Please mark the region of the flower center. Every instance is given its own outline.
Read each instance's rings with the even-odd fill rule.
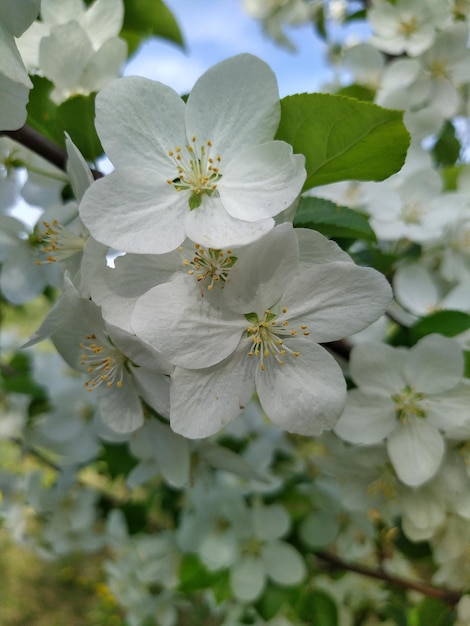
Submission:
[[[399,393],[392,395],[392,399],[395,404],[396,417],[404,424],[413,418],[426,418],[426,412],[422,402],[426,397],[424,393],[416,391],[413,387],[406,385]]]
[[[89,377],[84,384],[88,391],[92,391],[100,385],[104,383],[107,387],[111,387],[115,384],[117,388],[122,388],[125,363],[127,359],[121,352],[111,346],[101,345],[95,341],[97,338],[95,334],[90,334],[85,337],[85,341],[80,343],[80,346],[84,351],[81,357],[81,364],[86,366],[86,370],[89,375]]]
[[[70,257],[78,252],[82,252],[89,235],[78,235],[62,225],[56,219],[52,223],[48,222],[43,222],[44,229],[37,232],[37,242],[40,246],[41,251],[45,258],[35,262],[39,265],[64,260]]]
[[[407,38],[414,34],[418,29],[418,21],[415,15],[411,15],[408,19],[404,19],[400,20],[398,28],[400,34]]]
[[[229,274],[231,268],[237,259],[232,253],[231,249],[223,250],[211,248],[206,249],[199,244],[195,244],[195,249],[194,256],[190,259],[184,258],[183,264],[188,267],[188,274],[196,276],[196,280],[201,286],[201,295],[204,296],[205,285],[210,292],[216,284],[223,288]],[[182,252],[183,248],[180,246],[177,251]]]
[[[213,154],[212,145],[210,140],[198,145],[196,136],[193,136],[190,144],[185,145],[183,150],[179,145],[168,152],[168,156],[172,159],[176,167],[177,174],[174,179],[168,179],[167,183],[173,186],[176,191],[190,191],[189,205],[190,211],[200,206],[203,194],[211,195],[216,191],[217,185],[217,181],[222,177],[219,171],[219,167],[221,160],[221,156],[217,154]]]
[[[285,345],[283,337],[295,336],[300,332],[305,336],[310,335],[306,325],[301,325],[299,329],[289,328],[289,321],[284,317],[287,312],[287,307],[282,308],[282,315],[280,319],[268,309],[260,319],[256,313],[245,314],[245,317],[250,323],[246,331],[253,344],[248,354],[251,357],[255,356],[260,358],[260,367],[261,371],[265,371],[265,359],[272,356],[279,365],[284,365],[284,356],[289,355],[296,358],[301,354],[297,351],[292,351],[289,347]]]
[[[423,213],[423,207],[420,201],[412,201],[406,202],[402,208],[401,213],[401,217],[403,221],[407,224],[419,224],[421,220]]]

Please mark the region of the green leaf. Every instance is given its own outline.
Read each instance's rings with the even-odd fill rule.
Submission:
[[[453,337],[469,329],[470,329],[470,315],[462,311],[445,310],[438,311],[426,317],[421,319],[411,326],[409,330],[410,337],[413,342],[416,342],[423,337],[432,333],[439,333],[448,337]]]
[[[375,95],[375,91],[369,88],[362,85],[357,84],[353,84],[342,88],[336,92],[336,95],[344,96],[364,101],[371,102],[374,100]]]
[[[465,366],[464,371],[464,375],[466,378],[470,378],[470,351],[463,350],[465,351],[463,351]]]
[[[104,443],[103,441],[100,460],[104,462],[104,469],[102,464],[99,469],[103,469],[106,474],[113,478],[121,476],[125,476],[136,466],[138,462],[131,454],[126,443]]]
[[[180,591],[184,593],[190,593],[198,590],[212,588],[216,586],[228,587],[228,571],[208,571],[195,555],[188,554],[183,557],[180,567]]]
[[[338,614],[335,602],[329,595],[321,591],[315,590],[306,590],[301,596],[296,607],[298,617],[315,626],[338,626]]]
[[[409,626],[406,613],[402,605],[394,604],[390,604],[384,608],[384,616],[394,621],[397,626]]]
[[[30,76],[34,86],[31,91],[27,109],[28,115],[26,123],[46,137],[59,145],[64,146],[64,141],[62,129],[57,125],[57,107],[50,99],[50,93],[53,88],[53,83],[45,78],[38,76]]]
[[[410,138],[402,120],[403,112],[381,108],[374,104],[338,95],[314,93],[316,94],[298,94],[281,99],[281,120],[275,139],[283,140],[292,145],[295,153],[305,154],[306,160],[307,178],[304,190],[320,185],[346,180],[381,181],[398,171],[403,165]]]
[[[446,604],[436,598],[426,597],[419,605],[417,610],[419,626],[451,626],[455,623],[456,615]]]
[[[374,232],[370,226],[366,217],[358,212],[347,207],[340,206],[328,200],[314,197],[303,197],[300,201],[294,220],[294,226],[308,228],[316,230],[328,237],[337,238],[362,239],[364,240],[375,241],[376,237]]]
[[[184,48],[184,41],[178,24],[173,14],[162,0],[125,0],[125,16],[124,20],[123,33],[127,40],[126,33],[132,33],[144,36],[154,35],[166,39]]]
[[[274,618],[284,605],[288,605],[292,594],[291,589],[286,588],[271,584],[266,589],[259,600],[256,604],[256,608],[264,620],[268,621]]]
[[[57,120],[63,132],[67,131],[72,140],[81,152],[86,160],[95,162],[97,158],[103,154],[103,149],[95,129],[94,123],[95,111],[95,93],[88,96],[76,96],[69,99],[60,105],[57,110]]]
[[[449,166],[454,165],[460,156],[461,146],[459,141],[456,136],[455,128],[451,122],[447,121],[445,124],[441,133],[433,148],[432,153],[435,161],[438,166]]]

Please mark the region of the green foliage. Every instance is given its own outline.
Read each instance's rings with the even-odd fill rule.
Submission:
[[[294,226],[308,228],[316,230],[320,232],[327,237],[334,238],[360,239],[371,241],[375,241],[376,237],[365,216],[347,207],[337,205],[329,200],[313,197],[303,197],[300,201],[294,220]]]
[[[453,337],[469,329],[470,329],[470,315],[462,311],[445,310],[438,311],[416,322],[409,330],[410,339],[412,343],[416,343],[420,339],[428,334],[439,333],[448,337]]]
[[[50,93],[53,89],[53,85],[48,79],[38,76],[30,76],[33,83],[33,88],[30,92],[29,101],[27,107],[28,116],[26,123],[46,137],[59,145],[63,145],[64,141],[56,120],[57,114],[57,106],[50,99]]]
[[[182,560],[180,568],[180,591],[184,593],[190,593],[211,587],[219,601],[229,596],[229,583],[227,571],[211,571],[207,570],[195,555],[185,555]]]
[[[375,96],[375,92],[371,89],[362,85],[354,84],[342,88],[336,92],[336,95],[339,95],[357,99],[363,101],[372,102]]]
[[[88,96],[76,96],[67,100],[58,107],[57,114],[57,120],[60,127],[69,134],[72,140],[81,152],[86,160],[94,162],[104,152],[95,129],[94,123],[95,111],[95,93]]]
[[[436,164],[442,166],[449,166],[454,165],[459,158],[461,149],[460,143],[456,136],[455,128],[451,121],[446,121],[446,122],[440,135],[433,148],[432,153]]]
[[[71,98],[57,106],[49,99],[53,86],[51,82],[44,78],[33,76],[34,85],[29,98],[27,124],[61,147],[65,148],[65,133],[66,131],[87,160],[95,162],[98,157],[102,154],[103,150],[94,126],[95,108],[95,93],[88,96],[79,95]]]
[[[152,35],[164,38],[184,48],[184,43],[182,34],[175,18],[173,14],[162,0],[125,0],[125,16],[122,35],[128,42],[131,52],[135,49],[142,38]]]
[[[291,589],[270,584],[266,589],[260,599],[256,604],[257,610],[264,620],[268,621],[275,617],[282,607],[289,604],[289,601],[292,595]]]
[[[120,476],[125,476],[136,466],[138,462],[129,452],[127,443],[107,443],[103,442],[100,460],[104,462],[105,472],[110,478],[116,478]]]
[[[304,190],[320,185],[346,180],[381,181],[395,173],[402,167],[409,144],[409,135],[402,121],[402,112],[385,109],[373,104],[342,96],[318,93],[314,94],[298,94],[281,99],[281,121],[275,139],[283,140],[292,145],[295,153],[303,153],[306,158],[307,179],[304,186]]]
[[[430,597],[426,597],[418,606],[416,609],[417,619],[417,626],[452,626],[456,620],[455,612],[450,609],[447,605],[438,599]]]
[[[312,626],[338,626],[338,616],[336,604],[333,599],[323,591],[305,589],[299,598],[296,608],[299,618]]]

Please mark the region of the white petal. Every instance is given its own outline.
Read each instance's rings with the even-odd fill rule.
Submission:
[[[75,92],[81,85],[81,78],[84,67],[93,54],[89,38],[83,29],[76,21],[54,26],[51,30],[50,35],[41,40],[39,52],[40,64],[45,76],[53,82],[58,90],[71,93]]]
[[[327,342],[343,338],[365,328],[383,314],[390,301],[392,293],[389,285],[383,275],[371,268],[359,267],[352,263],[335,262],[314,266],[298,274],[284,294],[282,302],[288,309],[289,319],[293,321],[296,317],[300,323],[308,323],[310,331],[316,342]]]
[[[394,348],[382,343],[363,343],[354,347],[350,356],[350,373],[353,380],[364,392],[370,392],[388,398],[402,389],[406,384],[402,371],[408,354],[405,349]]]
[[[230,583],[235,597],[242,602],[251,602],[257,598],[261,593],[265,585],[266,573],[264,563],[259,559],[254,556],[246,555],[241,558],[230,570]]]
[[[290,145],[280,141],[273,141],[268,143],[254,146],[241,152],[234,157],[227,166],[219,183],[218,188],[222,202],[228,213],[236,218],[249,221],[254,221],[276,216],[282,211],[288,208],[296,199],[300,193],[306,177],[305,162],[303,155],[294,155]]]
[[[387,440],[387,450],[394,468],[400,480],[407,485],[414,487],[422,484],[432,478],[438,470],[444,454],[445,447],[443,439],[438,430],[424,419],[417,418],[408,421],[405,425],[398,425],[396,429]]]
[[[271,354],[264,362],[271,360],[262,372],[256,363],[256,387],[262,407],[272,422],[284,430],[305,435],[316,435],[328,428],[332,428],[341,414],[346,400],[346,386],[341,369],[332,356],[324,348],[307,339],[286,342],[289,348],[300,352],[299,357],[292,357],[286,353],[284,365],[280,366]]]
[[[452,388],[462,379],[464,367],[463,351],[456,340],[440,335],[434,334],[425,337],[410,350],[404,368],[404,374],[407,381],[419,391],[431,394],[438,393]]]
[[[248,322],[243,317],[210,304],[207,298],[201,297],[201,293],[191,276],[178,275],[171,282],[156,286],[137,300],[131,322],[137,336],[160,352],[174,364],[183,367],[194,369],[209,367],[221,361],[236,349]]]
[[[80,151],[72,141],[68,133],[65,133],[65,141],[68,159],[67,162],[67,171],[74,194],[77,201],[81,200],[86,190],[93,183],[93,176],[87,163]]]
[[[385,439],[396,427],[395,407],[391,399],[381,396],[363,393],[361,390],[355,389],[348,393],[348,397],[344,411],[335,427],[335,433],[344,440],[359,444],[371,444],[378,443]]]
[[[103,421],[114,430],[120,433],[132,432],[141,426],[144,422],[143,411],[141,401],[133,384],[132,377],[125,371],[122,387],[119,388],[114,385],[108,388],[101,385],[98,389],[98,405]]]
[[[170,413],[170,381],[169,376],[151,369],[143,367],[130,367],[134,378],[134,384],[138,393],[146,402],[150,406],[161,416],[168,418]]]
[[[205,536],[200,545],[198,550],[198,554],[203,562],[209,570],[216,570],[229,567],[235,560],[238,555],[238,545],[235,536],[231,530],[214,532]]]
[[[224,301],[230,309],[244,314],[254,312],[263,315],[265,310],[277,302],[292,279],[298,267],[299,261],[298,241],[294,229],[291,224],[281,224],[273,229],[258,241],[242,251],[231,272],[223,293]]]
[[[40,0],[24,0],[20,3],[15,0],[5,0],[2,4],[2,20],[6,27],[15,37],[19,37],[33,21],[39,13]]]
[[[4,262],[1,268],[0,279],[0,287],[2,293],[8,301],[14,304],[24,304],[30,301],[39,295],[44,289],[48,282],[46,270],[45,266],[36,265],[33,253],[33,249],[25,242],[20,241],[16,248]]]
[[[448,437],[461,439],[462,438],[468,439],[470,435],[470,380],[464,379],[452,389],[428,397],[426,404],[426,419],[432,424],[447,434]]]
[[[282,585],[295,585],[301,582],[304,578],[306,574],[306,566],[300,554],[292,545],[279,541],[272,541],[262,547],[262,557],[266,567],[267,575],[276,583]]]
[[[86,29],[90,38],[93,42],[95,49],[97,49],[109,39],[118,36],[122,26],[124,15],[124,8],[122,0],[97,0],[86,10],[85,19]]]
[[[352,262],[351,257],[345,252],[333,241],[328,239],[316,231],[305,228],[296,228],[295,232],[298,238],[300,254],[300,262],[303,268],[313,264],[320,264],[338,261]]]
[[[397,300],[410,311],[416,315],[422,316],[428,314],[430,310],[438,304],[439,300],[439,291],[431,273],[423,266],[414,263],[414,264],[405,265],[398,269],[394,277],[394,290]]]
[[[181,487],[187,483],[189,478],[189,463],[190,457],[188,443],[185,439],[177,435],[167,426],[155,419],[146,422],[144,426],[136,432],[131,441],[130,446],[132,453],[141,458],[155,459],[167,481],[175,487]]]
[[[183,147],[186,143],[184,120],[184,102],[175,91],[163,84],[142,77],[124,77],[114,81],[99,93],[96,99],[96,127],[106,153],[116,167],[126,167],[131,163],[134,168],[145,168],[154,167],[160,171],[163,179],[174,178],[176,174],[176,167],[171,161],[168,155],[168,150],[174,150],[176,146]]]
[[[127,59],[127,43],[123,40],[116,37],[105,42],[90,58],[84,68],[80,82],[86,93],[97,92],[103,89],[109,83],[118,76],[124,63]]]
[[[184,199],[178,203],[173,192],[165,182],[156,180],[156,171],[150,170],[129,168],[115,171],[92,184],[85,194],[79,208],[81,218],[95,239],[104,244],[128,252],[159,254],[175,250],[184,240],[183,216],[186,210]]]
[[[239,415],[253,395],[254,390],[253,373],[251,368],[247,366],[246,348],[243,348],[229,358],[213,367],[202,370],[185,370],[177,367],[171,379],[170,414],[171,427],[177,433],[189,438],[203,438],[216,433],[224,426]]]
[[[290,526],[290,517],[285,508],[279,504],[264,506],[254,506],[253,511],[254,533],[261,539],[265,541],[276,539],[286,534]]]
[[[196,209],[186,212],[184,220],[184,226],[187,237],[196,243],[218,249],[247,245],[259,239],[274,226],[274,221],[270,218],[253,221],[245,221],[229,216],[219,197],[203,197],[201,205]]]
[[[186,110],[186,122],[188,137],[196,135],[201,142],[212,140],[216,151],[222,155],[222,165],[225,155],[239,151],[242,147],[255,145],[272,139],[278,127],[280,116],[280,105],[276,77],[267,64],[257,57],[247,54],[241,54],[217,64],[200,77],[194,86],[188,99]]]

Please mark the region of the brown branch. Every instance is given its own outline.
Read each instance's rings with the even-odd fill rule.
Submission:
[[[409,580],[378,570],[365,566],[349,563],[334,555],[325,551],[315,551],[314,554],[318,559],[325,562],[330,570],[345,571],[350,571],[372,578],[383,581],[393,586],[406,590],[412,590],[417,591],[427,596],[441,600],[452,608],[457,604],[462,596],[461,592],[438,588],[428,584]]]
[[[42,157],[60,169],[66,172],[67,158],[67,152],[62,148],[31,127],[26,125],[19,129],[12,131],[0,131],[0,136],[7,136],[21,144]],[[95,180],[104,176],[97,170],[89,168]]]

